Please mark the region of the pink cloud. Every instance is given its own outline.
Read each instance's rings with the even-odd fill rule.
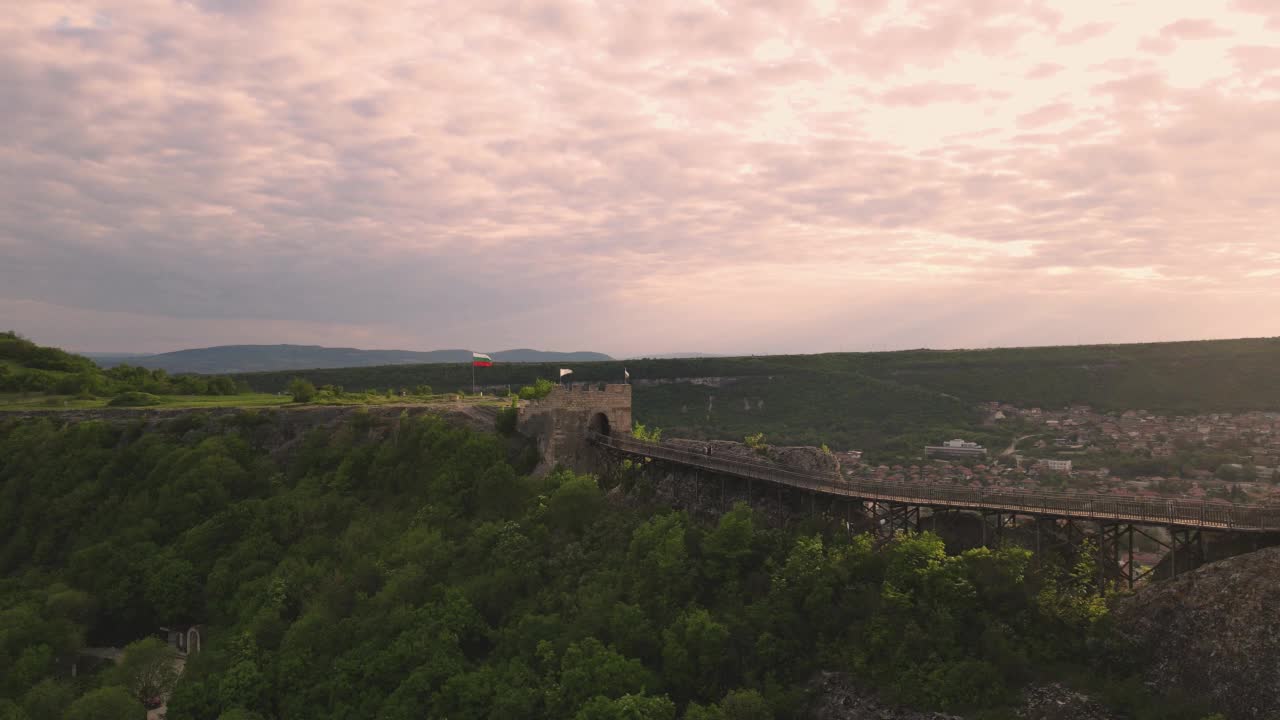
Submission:
[[[1164,26],[1159,33],[1163,37],[1178,40],[1199,40],[1232,36],[1232,32],[1220,27],[1211,20],[1205,19],[1193,19],[1185,18]]]
[[[1241,70],[1248,76],[1259,76],[1280,69],[1280,46],[1258,46],[1240,46],[1232,48],[1229,52],[1232,59]]]
[[[747,337],[764,350],[831,343],[830,327],[855,327],[844,341],[958,342],[929,303],[948,303],[984,311],[1014,302],[1026,313],[1061,313],[1105,300],[1162,333],[1274,333],[1280,289],[1261,272],[1280,268],[1274,188],[1280,186],[1280,107],[1272,95],[1279,61],[1265,36],[1229,50],[1221,67],[1193,67],[1178,54],[1135,56],[1144,32],[1100,6],[993,0],[957,6],[932,2],[850,4],[762,2],[719,10],[668,0],[636,6],[564,2],[332,3],[323,14],[300,2],[101,0],[90,15],[63,24],[41,4],[19,4],[0,32],[0,248],[0,305],[72,339],[108,326],[133,343],[182,344],[182,329],[211,341],[352,338],[347,344],[412,346],[590,345],[621,354],[653,348],[649,328],[662,327],[668,344],[709,351],[742,350]],[[1226,13],[1210,22],[1135,5],[1158,39],[1184,43],[1249,30],[1257,16]],[[1081,338],[1139,338],[1131,324],[1110,315],[1078,318]],[[886,307],[913,329],[890,338],[856,324]],[[1037,323],[1015,324],[987,341],[1045,338]],[[834,298],[819,318],[795,311],[817,290]],[[1198,310],[1210,306],[1231,314],[1229,321]]]
[[[1146,37],[1140,41],[1138,47],[1143,51],[1167,56],[1177,48],[1179,41],[1197,41],[1232,36],[1232,32],[1217,25],[1212,20],[1184,18],[1164,26],[1157,35]]]
[[[1280,30],[1280,8],[1271,0],[1235,0],[1233,7],[1238,10],[1261,15],[1265,17],[1267,27],[1274,30]]]
[[[1104,36],[1112,30],[1115,24],[1106,22],[1089,22],[1062,33],[1058,37],[1058,42],[1063,45],[1073,45]]]
[[[1030,80],[1034,80],[1048,78],[1058,74],[1065,68],[1061,65],[1053,63],[1040,63],[1024,76]]]
[[[1173,52],[1177,48],[1177,43],[1174,39],[1164,36],[1145,37],[1138,43],[1138,48],[1146,52],[1163,55],[1167,55]]]
[[[929,83],[925,84],[897,87],[880,95],[880,101],[891,106],[924,106],[937,103],[980,101],[988,96],[988,92],[975,85]]]
[[[1034,111],[1021,115],[1018,119],[1018,127],[1023,128],[1035,128],[1069,118],[1073,107],[1067,103],[1056,103],[1044,106]]]

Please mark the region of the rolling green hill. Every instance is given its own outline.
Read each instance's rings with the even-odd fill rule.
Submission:
[[[1280,409],[1280,338],[1190,342],[948,351],[918,350],[900,352],[639,360],[571,364],[576,381],[619,382],[625,368],[632,374],[637,419],[681,436],[733,438],[760,431],[775,443],[828,444],[837,449],[858,448],[891,455],[915,449],[926,441],[962,434],[993,444],[1007,436],[978,426],[977,403],[998,400],[1025,406],[1057,407],[1084,402],[1102,410],[1146,409],[1155,412],[1200,412]],[[470,388],[471,368],[466,365],[408,365],[240,375],[257,391],[281,391],[294,375],[303,375],[317,384],[343,385],[347,390],[430,385],[438,391]],[[520,387],[538,378],[556,378],[560,363],[500,365],[476,371],[480,385]],[[688,382],[691,378],[722,378],[718,387]]]

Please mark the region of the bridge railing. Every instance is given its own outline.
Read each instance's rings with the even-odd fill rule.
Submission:
[[[592,441],[630,454],[660,459],[745,478],[780,484],[809,491],[861,500],[877,500],[943,507],[1014,512],[1086,519],[1126,521],[1215,529],[1250,531],[1280,531],[1280,508],[1252,505],[1114,495],[1042,491],[1034,492],[962,487],[933,483],[848,480],[835,473],[809,472],[719,455],[709,455],[686,449],[620,436],[591,434]]]

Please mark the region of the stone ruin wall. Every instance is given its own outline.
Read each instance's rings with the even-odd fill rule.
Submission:
[[[612,433],[629,433],[632,426],[632,386],[624,384],[610,384],[602,386],[555,387],[544,399],[522,404],[518,412],[518,430],[524,435],[537,439],[538,448],[543,460],[541,467],[548,469],[559,463],[583,472],[595,469],[596,452],[587,441],[586,432],[594,416],[599,412],[605,415]]]

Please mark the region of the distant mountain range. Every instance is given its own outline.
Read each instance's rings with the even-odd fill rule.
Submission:
[[[626,359],[681,359],[729,357],[725,355],[696,352],[678,352],[676,353],[669,353],[647,354],[637,355]]]
[[[265,371],[295,370],[434,363],[463,363],[472,360],[472,351],[459,349],[427,351],[381,350],[294,345],[228,345],[149,355],[133,355],[122,353],[80,353],[104,367],[126,364],[164,370],[174,373],[226,374]],[[595,352],[556,352],[527,349],[514,349],[487,353],[498,363],[579,362],[613,360],[609,355]]]

